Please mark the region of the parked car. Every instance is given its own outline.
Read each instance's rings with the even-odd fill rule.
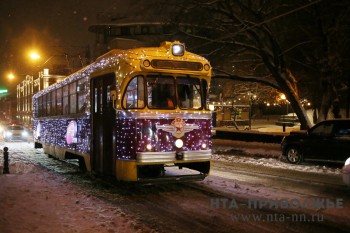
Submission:
[[[284,137],[281,144],[282,154],[287,160],[289,162],[293,164],[297,164],[303,161],[314,161],[335,162],[344,163],[350,156],[350,119],[336,119],[332,120],[328,120],[318,123],[308,130],[304,131],[293,131],[288,135]]]
[[[21,140],[25,141],[28,140],[29,134],[28,130],[24,127],[20,125],[9,125],[4,128],[3,133],[4,141],[17,140]]]

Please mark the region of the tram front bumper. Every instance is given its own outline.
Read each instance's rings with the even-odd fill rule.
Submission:
[[[141,181],[152,182],[156,180],[159,181],[186,181],[203,180],[210,172],[212,152],[211,150],[201,150],[199,151],[188,151],[178,152],[174,151],[168,152],[141,152],[137,153],[136,160],[117,160],[116,163],[117,172],[116,177],[118,180],[129,181]],[[182,156],[178,156],[180,152]]]
[[[137,155],[136,159],[138,163],[177,163],[193,161],[207,161],[211,159],[212,155],[212,151],[210,150],[201,150],[197,151],[186,151],[178,152],[174,151],[166,152],[138,152]]]

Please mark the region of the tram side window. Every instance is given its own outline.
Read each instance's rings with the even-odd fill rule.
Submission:
[[[46,114],[44,115],[49,116],[51,115],[51,94],[49,93],[45,95],[46,97]]]
[[[129,83],[127,87],[126,91],[123,97],[123,107],[127,109],[139,108],[143,108],[145,107],[144,94],[144,78],[141,76],[137,76],[132,79]]]
[[[203,91],[203,95],[202,106],[205,106],[206,109],[209,110],[209,95],[208,90],[209,90],[207,81],[203,79],[202,82]]]
[[[77,90],[78,98],[78,112],[80,113],[84,113],[86,108],[86,96],[87,90],[85,84],[86,83],[84,79],[80,79],[78,82]]]
[[[56,91],[56,115],[62,115],[62,88],[58,88]]]
[[[148,99],[147,103],[149,108],[160,109],[174,109],[176,105],[174,78],[170,76],[147,76],[147,93]]]
[[[201,86],[199,79],[190,78],[184,77],[177,77],[176,82],[177,80],[177,88],[179,99],[179,107],[182,109],[198,109],[202,108]]]
[[[68,85],[67,85],[63,87],[63,114],[68,114],[69,112],[69,94]]]
[[[51,93],[51,115],[55,115],[57,114],[56,111],[56,90],[53,90]]]
[[[70,103],[69,101],[70,109],[70,113],[73,114],[77,112],[76,110],[77,108],[77,101],[76,86],[76,82],[72,82],[74,83],[70,83],[69,85]]]
[[[39,117],[43,116],[43,96],[40,96],[38,99],[38,115]]]

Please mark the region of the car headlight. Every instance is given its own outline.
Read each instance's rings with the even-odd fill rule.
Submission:
[[[29,132],[26,131],[22,132],[22,136],[25,137],[29,136],[28,135],[28,133]]]
[[[5,135],[8,137],[12,136],[12,132],[8,131],[7,132],[6,130]]]

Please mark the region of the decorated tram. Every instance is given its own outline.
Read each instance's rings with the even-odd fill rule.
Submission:
[[[46,154],[59,159],[78,159],[80,168],[97,175],[114,176],[117,180],[126,181],[174,180],[202,180],[210,173],[212,151],[211,132],[211,113],[206,102],[208,96],[211,74],[210,64],[205,58],[187,51],[182,43],[176,42],[164,42],[158,47],[147,47],[124,50],[112,50],[99,58],[93,63],[33,96],[33,119],[35,148],[42,148]]]

